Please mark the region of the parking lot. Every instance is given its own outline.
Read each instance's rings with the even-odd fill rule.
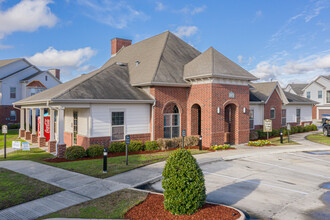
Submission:
[[[214,202],[233,206],[242,210],[250,216],[250,219],[330,219],[330,206],[329,201],[327,201],[329,190],[319,187],[325,183],[330,182],[330,151],[317,152],[303,152],[272,154],[260,156],[243,158],[229,161],[220,161],[203,165],[201,167],[205,175],[207,194],[207,201]],[[157,190],[161,190],[161,186],[160,181],[152,186]]]

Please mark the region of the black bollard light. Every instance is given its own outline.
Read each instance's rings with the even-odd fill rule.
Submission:
[[[107,150],[109,149],[105,148],[104,147],[104,151],[103,166],[103,173],[107,173],[107,157],[108,154]]]
[[[199,150],[202,150],[202,135],[200,135],[199,140]]]
[[[281,129],[280,136],[280,141],[282,145],[283,143],[283,131]]]

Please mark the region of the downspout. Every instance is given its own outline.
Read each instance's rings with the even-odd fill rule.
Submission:
[[[151,125],[152,128],[151,135],[151,139],[153,142],[154,138],[154,108],[156,104],[156,100],[154,100],[154,102],[152,106],[152,116],[151,121],[152,127]]]

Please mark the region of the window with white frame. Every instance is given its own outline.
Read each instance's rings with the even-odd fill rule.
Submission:
[[[309,100],[311,96],[311,93],[312,92],[308,91],[306,96]]]
[[[10,110],[10,120],[12,121],[16,121],[16,111],[12,110],[11,112]]]
[[[114,140],[123,140],[124,138],[125,133],[124,130],[125,126],[124,125],[124,112],[112,112],[112,134],[111,139]]]
[[[174,104],[175,105],[170,105],[167,110],[165,114],[164,112],[164,138],[170,138],[179,137],[180,133],[180,117],[178,107]]]
[[[12,99],[16,99],[16,87],[10,87],[10,98]]]
[[[275,108],[271,108],[270,111],[270,119],[275,119]]]
[[[296,109],[296,119],[297,125],[300,125],[301,121],[301,109]]]
[[[282,112],[281,117],[281,124],[282,126],[286,126],[286,109],[282,109],[282,110],[281,114]]]
[[[322,90],[318,91],[318,98],[321,99],[322,97]]]
[[[250,130],[253,130],[254,128],[254,109],[250,109],[249,112],[249,124]]]

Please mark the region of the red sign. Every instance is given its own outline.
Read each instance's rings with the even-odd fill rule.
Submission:
[[[50,137],[50,116],[44,116],[44,136],[46,137],[46,141],[49,141]],[[38,118],[38,138],[40,135],[40,115]]]

